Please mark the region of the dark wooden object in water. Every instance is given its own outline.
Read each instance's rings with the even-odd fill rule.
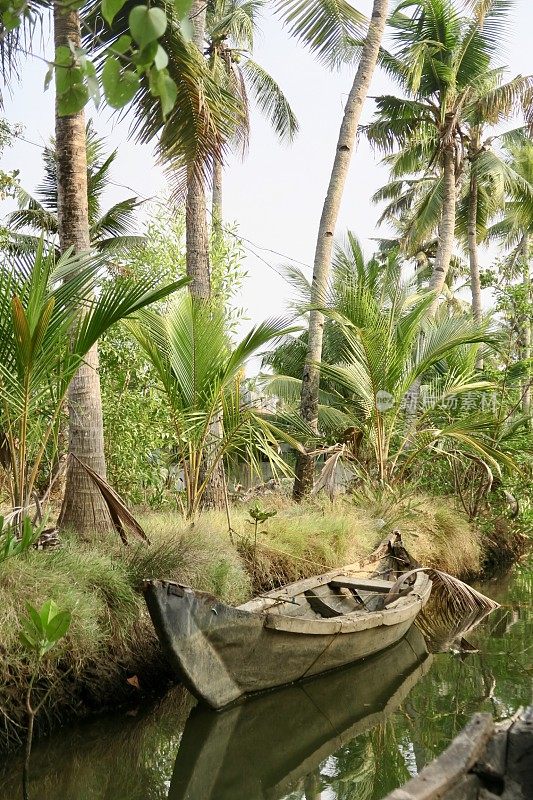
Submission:
[[[383,800],[498,800],[533,800],[533,707],[529,707],[510,720],[495,726],[490,714],[476,714],[445,751],[402,787],[393,791]]]
[[[388,604],[383,601],[386,585],[381,577],[387,564],[393,578],[398,574],[393,544],[388,551],[380,548],[378,562],[348,565],[311,578],[304,579],[256,598],[238,607],[232,607],[207,594],[173,582],[151,580],[145,583],[145,597],[158,637],[177,674],[194,695],[212,707],[221,708],[246,694],[281,686],[349,664],[392,646],[404,636],[429,598],[432,583],[425,573],[417,573],[407,590]],[[372,576],[376,571],[379,578],[373,581]]]

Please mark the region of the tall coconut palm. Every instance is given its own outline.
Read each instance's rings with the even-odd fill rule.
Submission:
[[[432,209],[439,208],[438,233],[439,244],[429,288],[436,294],[430,313],[435,312],[453,253],[457,202],[457,190],[467,158],[465,128],[477,115],[483,122],[497,120],[517,104],[531,86],[530,79],[520,77],[503,86],[498,84],[491,66],[504,30],[508,3],[503,0],[471,0],[472,13],[466,16],[452,0],[405,0],[392,18],[395,46],[393,52],[384,52],[382,58],[383,66],[404,91],[405,97],[383,96],[376,99],[377,109],[375,118],[366,129],[370,141],[379,149],[387,153],[409,145],[425,156],[428,169],[437,168],[439,176],[431,196]],[[413,10],[410,16],[403,12],[409,9]]]
[[[208,67],[214,80],[234,101],[239,111],[234,117],[232,131],[226,133],[226,142],[246,143],[249,130],[249,93],[253,94],[259,108],[272,124],[280,138],[292,138],[297,130],[297,123],[289,104],[274,79],[248,56],[253,51],[253,41],[260,9],[264,4],[263,0],[212,0],[206,4],[195,0],[191,6],[190,17],[193,29],[193,41],[201,54],[206,56]],[[210,296],[209,231],[206,213],[205,178],[197,169],[190,169],[187,182],[186,217],[187,245],[187,271],[191,279],[190,290],[193,295],[206,299]],[[214,227],[221,224],[223,156],[220,150],[212,154],[212,181],[213,195],[212,212]],[[172,154],[166,153],[164,136],[160,154],[165,162],[170,154],[171,174],[174,169]],[[178,186],[181,178],[178,174]]]
[[[104,478],[106,473],[103,432],[103,420],[98,363],[98,348],[95,340],[71,382],[68,389],[69,452],[77,458],[69,459],[60,523],[82,533],[110,529],[112,523],[107,505],[79,462],[83,462]],[[56,97],[55,137],[57,156],[57,198],[59,247],[62,253],[71,248],[77,253],[89,251],[90,243],[87,178],[86,133],[85,113],[83,109],[73,114],[62,116],[59,97]],[[71,52],[81,47],[80,15],[77,8],[55,0],[53,6],[55,49],[64,48]]]
[[[243,116],[236,127],[234,141],[245,150],[247,144],[250,127],[249,105],[251,96],[259,110],[270,124],[281,142],[291,142],[298,131],[298,123],[290,105],[278,84],[271,75],[252,58],[260,14],[267,6],[266,0],[211,0],[207,7],[206,29],[207,33],[207,51],[211,70],[228,89],[237,96],[242,104]],[[223,161],[215,157],[213,165],[212,210],[214,227],[220,226],[222,218],[222,193]]]
[[[519,268],[523,289],[525,311],[522,323],[522,357],[528,366],[528,374],[523,378],[522,393],[522,409],[525,416],[531,419],[531,366],[529,362],[531,358],[532,334],[531,307],[532,302],[530,253],[533,236],[533,200],[531,192],[533,185],[533,143],[522,130],[502,138],[510,168],[522,177],[523,182],[515,184],[507,198],[501,219],[490,228],[489,237],[500,241],[510,253],[510,258]]]
[[[459,177],[455,236],[465,243],[469,259],[473,317],[480,322],[482,317],[481,290],[479,268],[478,246],[486,237],[490,219],[502,207],[506,192],[512,192],[514,186],[526,190],[523,177],[514,171],[497,146],[501,135],[495,136],[494,126],[511,117],[518,111],[530,113],[532,76],[517,77],[503,84],[504,69],[487,70],[484,90],[479,86],[477,99],[464,110],[462,138],[465,149],[465,161],[463,173]],[[431,141],[423,141],[418,135],[414,141],[408,141],[397,153],[384,159],[391,171],[392,180],[374,195],[375,203],[386,199],[388,203],[379,221],[397,221],[400,214],[403,224],[403,249],[410,254],[419,249],[423,241],[436,234],[442,213],[442,177],[437,164],[433,163],[434,151]]]
[[[87,170],[88,208],[91,246],[98,252],[112,254],[143,243],[144,237],[133,234],[136,207],[140,204],[137,197],[130,197],[120,201],[107,209],[102,209],[102,195],[108,184],[111,168],[118,154],[116,150],[105,156],[105,140],[97,135],[90,122],[87,126]],[[22,247],[35,246],[44,237],[51,246],[57,246],[58,219],[57,156],[54,140],[43,151],[44,177],[33,195],[21,188],[17,191],[18,209],[8,215],[6,223],[10,231],[21,235],[15,238],[15,246],[19,240]]]
[[[319,307],[324,295],[329,277],[334,235],[363,105],[366,98],[377,61],[388,13],[389,0],[374,0],[372,14],[364,42],[359,63],[345,107],[328,186],[319,225],[314,260],[312,288],[313,308],[310,313],[306,356],[303,374],[300,409],[302,417],[314,431],[318,431],[318,398],[320,377],[319,368],[322,352],[324,319]],[[314,458],[305,454],[298,454],[293,496],[298,501],[312,490],[314,479]],[[312,29],[313,20],[303,7],[298,12]],[[295,24],[298,19],[295,12]]]

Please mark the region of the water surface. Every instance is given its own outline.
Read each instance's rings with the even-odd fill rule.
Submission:
[[[531,703],[533,682],[533,564],[517,566],[509,576],[483,584],[480,589],[503,604],[466,637],[477,653],[445,652],[429,653],[417,630],[387,653],[307,683],[264,695],[219,714],[199,708],[185,690],[175,690],[161,701],[147,707],[82,724],[57,733],[35,746],[32,764],[32,797],[44,800],[305,800],[377,800],[406,780],[442,750],[476,710],[490,711],[498,721]],[[9,800],[20,795],[19,758],[13,755],[0,769],[0,800]]]

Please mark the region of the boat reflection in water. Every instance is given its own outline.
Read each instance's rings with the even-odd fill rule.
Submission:
[[[168,800],[277,800],[296,788],[301,779],[315,770],[329,756],[351,740],[385,720],[404,700],[411,689],[429,669],[431,660],[422,634],[414,626],[401,641],[388,650],[346,668],[245,701],[223,712],[216,712],[197,705],[186,723],[175,764]]]

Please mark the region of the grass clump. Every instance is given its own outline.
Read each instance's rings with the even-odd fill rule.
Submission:
[[[457,576],[467,577],[478,573],[481,565],[482,551],[479,531],[467,520],[466,516],[455,507],[452,501],[445,498],[419,497],[411,518],[407,519],[401,529],[406,547],[420,563]]]

